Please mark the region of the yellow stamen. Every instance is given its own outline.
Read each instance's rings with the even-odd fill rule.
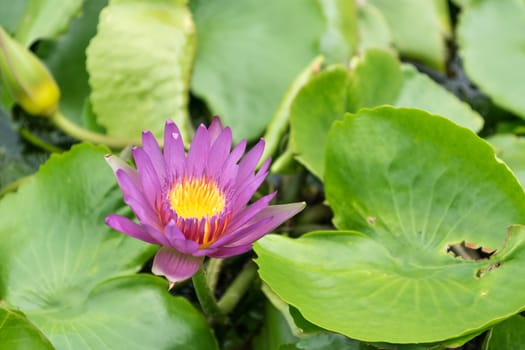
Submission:
[[[172,209],[176,212],[179,217],[186,218],[195,218],[200,219],[204,217],[211,217],[222,212],[225,205],[225,198],[223,193],[217,186],[214,181],[206,178],[184,180],[180,183],[175,185],[169,192],[169,198]]]

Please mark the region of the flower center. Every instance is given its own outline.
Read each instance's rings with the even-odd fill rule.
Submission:
[[[172,210],[176,212],[178,217],[185,218],[195,218],[200,219],[206,217],[211,217],[222,212],[225,206],[225,198],[223,193],[217,186],[215,182],[207,178],[193,179],[189,179],[184,178],[181,183],[176,184],[169,192],[168,194]]]

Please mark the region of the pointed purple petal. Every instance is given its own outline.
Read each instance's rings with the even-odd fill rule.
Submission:
[[[195,257],[189,254],[183,254],[173,248],[161,247],[154,258],[152,272],[156,275],[161,275],[166,277],[171,282],[177,282],[185,280],[193,276],[197,272],[203,261],[203,257]]]
[[[237,212],[243,208],[253,196],[254,194],[264,181],[268,175],[267,170],[268,165],[269,167],[269,161],[267,160],[256,175],[248,176],[243,183],[238,185],[237,192],[237,196],[234,203],[232,211]]]
[[[167,172],[171,176],[171,180],[175,179],[177,176],[181,176],[183,172],[185,161],[185,154],[183,142],[182,137],[179,130],[174,122],[168,119],[165,126],[164,141],[164,158],[166,165]]]
[[[243,209],[236,213],[234,217],[231,220],[228,229],[232,232],[236,231],[239,228],[254,217],[257,214],[269,205],[270,201],[274,198],[277,192],[272,193],[267,195],[261,198],[247,207]]]
[[[268,218],[272,219],[264,225],[253,232],[248,234],[231,244],[231,246],[236,246],[251,243],[255,241],[281,224],[304,209],[306,205],[306,202],[293,203],[281,205],[268,206],[252,219],[255,223],[256,221]]]
[[[210,145],[210,141],[208,131],[205,126],[201,124],[198,128],[193,139],[188,152],[188,156],[186,162],[186,171],[189,171],[194,176],[200,177],[203,173],[208,156]]]
[[[157,208],[161,206],[156,202],[160,201],[161,193],[161,185],[160,180],[152,162],[150,158],[146,152],[142,148],[136,147],[132,149],[133,156],[137,166],[141,180],[144,195],[147,199],[152,208]]]
[[[148,131],[144,131],[142,135],[142,146],[144,150],[149,156],[159,179],[164,179],[166,174],[165,167],[166,169],[164,158],[161,151],[159,146],[155,138],[152,133]]]
[[[229,155],[232,142],[232,134],[230,128],[225,128],[213,144],[209,152],[207,164],[208,174],[213,174],[220,173],[223,168],[223,165]]]
[[[219,117],[218,116],[214,116],[208,130],[209,131],[210,143],[213,144],[217,138],[218,138],[220,133],[223,131],[223,127]]]
[[[138,173],[136,169],[135,169],[130,166],[120,158],[110,154],[108,154],[104,157],[106,161],[110,166],[116,176],[117,171],[120,170],[128,174],[129,177],[136,186],[140,186],[140,178]]]
[[[259,213],[243,227],[236,232],[234,232],[227,236],[225,236],[223,241],[220,239],[215,242],[212,246],[217,248],[219,243],[224,246],[235,247],[242,245],[250,244],[257,240],[302,210],[307,205],[303,202],[295,203],[280,205],[269,206],[265,208]]]
[[[235,246],[235,242],[241,239],[245,236],[252,234],[254,232],[262,232],[267,225],[267,224],[271,222],[271,218],[265,218],[258,221],[253,220],[249,222],[237,230],[220,238],[212,244],[209,248],[213,248],[217,249],[226,246]],[[261,236],[265,234],[265,231]]]
[[[260,139],[260,140],[242,159],[239,164],[239,169],[237,177],[237,184],[239,185],[243,183],[248,177],[254,173],[256,165],[258,164],[259,160],[262,155],[263,151],[264,151],[265,143],[264,139]]]
[[[128,218],[115,214],[110,214],[105,218],[105,223],[113,229],[143,241],[153,244],[160,244],[156,240],[151,237],[145,229]]]
[[[244,153],[246,148],[247,142],[246,140],[242,140],[239,144],[236,145],[230,154],[226,162],[226,166],[230,165],[235,164],[237,163]]]

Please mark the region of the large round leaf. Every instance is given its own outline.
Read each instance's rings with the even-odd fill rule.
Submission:
[[[102,283],[110,278],[127,275],[136,271],[152,256],[155,247],[112,230],[104,224],[104,217],[112,212],[122,212],[122,196],[111,170],[103,159],[108,149],[82,144],[63,154],[54,156],[42,167],[29,184],[22,186],[16,194],[7,195],[0,202],[0,299],[24,312],[30,321],[37,325],[56,347],[68,349],[99,348],[148,348],[147,343],[151,342],[151,348],[187,348],[199,338],[207,345],[203,349],[214,348],[214,342],[201,316],[185,302],[171,297],[167,291],[167,284],[159,278],[133,276]]]
[[[525,267],[525,229],[520,226],[514,227],[507,236],[507,227],[514,223],[525,223],[525,193],[507,167],[495,158],[492,148],[469,130],[459,127],[447,120],[418,110],[383,107],[350,115],[342,122],[335,122],[328,137],[325,182],[327,199],[334,211],[336,226],[341,229],[354,229],[362,232],[345,231],[317,233],[295,240],[277,236],[270,236],[261,240],[256,247],[261,276],[281,298],[298,308],[306,319],[320,326],[360,340],[396,343],[431,343],[473,334],[525,308],[525,296],[514,291],[525,288],[525,281],[516,277]],[[501,249],[489,259],[467,260],[447,253],[447,247],[464,241],[488,249]]]
[[[187,300],[181,297],[174,297],[169,294],[166,283],[159,278],[146,275],[135,275],[137,276],[122,277],[104,282],[94,289],[83,303],[67,309],[49,310],[46,314],[36,311],[28,313],[28,317],[33,320],[50,339],[57,349],[123,349],[188,349],[211,350],[218,348],[203,316],[196,311]]]
[[[2,269],[0,275],[0,299],[4,299],[25,311],[49,307],[63,307],[71,304],[71,299],[80,298],[103,279],[136,271],[153,252],[151,247],[144,243],[113,231],[103,223],[105,216],[121,207],[122,197],[110,168],[105,164],[104,155],[108,150],[87,145],[82,145],[63,155],[53,156],[39,171],[31,183],[21,188],[16,194],[7,196],[0,201],[0,214],[2,221],[0,228],[0,258]]]
[[[276,110],[285,91],[294,78],[317,54],[317,48],[325,23],[318,0],[270,0],[262,2],[255,0],[234,1],[226,0],[207,1],[195,0],[190,3],[194,16],[198,37],[198,47],[192,83],[193,92],[207,101],[212,112],[220,115],[226,125],[235,125],[234,137],[237,141],[243,138],[252,139],[260,135]]]
[[[464,7],[458,28],[458,40],[466,71],[473,80],[500,105],[525,118],[525,100],[523,96],[523,81],[525,81],[525,42],[523,33],[525,32],[525,0],[481,0],[471,2],[468,6]]]
[[[157,0],[148,2],[132,0],[113,0],[101,13],[96,36],[91,41],[87,49],[87,68],[90,77],[89,82],[92,88],[91,101],[99,124],[105,127],[110,135],[129,137],[135,137],[147,128],[159,137],[162,133],[163,123],[168,118],[173,119],[184,134],[188,133],[190,128],[187,109],[190,72],[194,54],[195,33],[190,13],[183,0]]]

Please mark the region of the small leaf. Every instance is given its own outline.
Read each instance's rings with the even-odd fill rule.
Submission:
[[[503,322],[498,324],[490,330],[483,345],[483,350],[521,350],[525,349],[525,318],[520,315],[516,315]]]
[[[342,119],[346,110],[346,94],[349,77],[347,69],[341,65],[335,65],[315,76],[302,88],[293,102],[290,111],[291,137],[290,144],[298,160],[317,176],[322,177],[324,165],[324,146],[329,129],[334,120]]]
[[[375,48],[388,49],[392,48],[392,35],[387,22],[383,14],[375,6],[368,2],[364,2],[358,6],[357,13],[359,36],[359,51],[364,52],[370,48]]]
[[[508,134],[497,134],[486,139],[487,141],[494,146],[497,156],[501,158],[511,169],[514,173],[522,185],[525,186],[525,138]]]
[[[291,129],[291,145],[297,159],[318,177],[322,178],[324,165],[324,146],[329,128],[335,120],[341,119],[345,111],[357,112],[360,108],[390,105],[426,109],[428,112],[446,117],[463,126],[478,132],[483,122],[482,118],[467,105],[426,76],[408,65],[403,66],[390,52],[371,48],[354,65],[349,74],[344,67],[331,67],[307,83],[298,93],[292,104],[290,113]]]
[[[387,0],[370,0],[370,3],[379,8],[385,17],[392,32],[394,44],[401,54],[403,56],[419,60],[439,70],[444,70],[446,54],[445,38],[450,35],[450,25],[442,22],[444,17],[442,12],[444,5],[437,2],[445,2],[445,0],[434,0],[430,1],[410,0],[393,1]]]
[[[301,89],[315,74],[319,73],[320,67],[323,61],[322,57],[318,56],[294,79],[284,95],[279,105],[268,126],[264,136],[265,144],[265,148],[260,160],[259,166],[267,159],[275,154],[282,142],[283,137],[288,129],[290,116],[290,108],[298,93]]]
[[[525,119],[525,100],[523,96],[523,81],[525,81],[525,51],[523,41],[523,32],[525,32],[525,2],[521,0],[510,0],[506,1],[492,0],[481,0],[479,1],[472,1],[470,5],[465,7],[458,26],[458,41],[460,48],[460,53],[464,60],[465,70],[475,83],[479,85],[498,104]]]
[[[182,0],[161,0],[149,2],[142,2],[131,0],[113,0],[101,13],[96,36],[92,39],[87,49],[87,67],[90,77],[89,82],[92,88],[91,101],[98,123],[106,128],[108,135],[136,138],[143,130],[151,130],[158,138],[162,133],[165,119],[171,118],[177,123],[186,140],[190,129],[187,106],[190,74],[194,54],[195,34],[190,12]]]
[[[327,63],[332,64],[336,63],[347,64],[350,60],[356,50],[358,41],[357,12],[355,1],[337,0],[320,0],[321,7],[326,20],[326,27],[325,32],[321,38],[320,43],[320,49],[326,58]]]
[[[393,55],[385,51],[379,50],[368,50],[361,60],[357,62],[351,74],[352,78],[349,94],[349,111],[355,112],[364,107],[373,107],[383,104],[389,104],[400,107],[408,107],[424,109],[430,113],[445,117],[460,125],[477,132],[483,126],[483,119],[467,104],[461,101],[455,96],[424,74],[419,72],[411,65],[401,65]]]

